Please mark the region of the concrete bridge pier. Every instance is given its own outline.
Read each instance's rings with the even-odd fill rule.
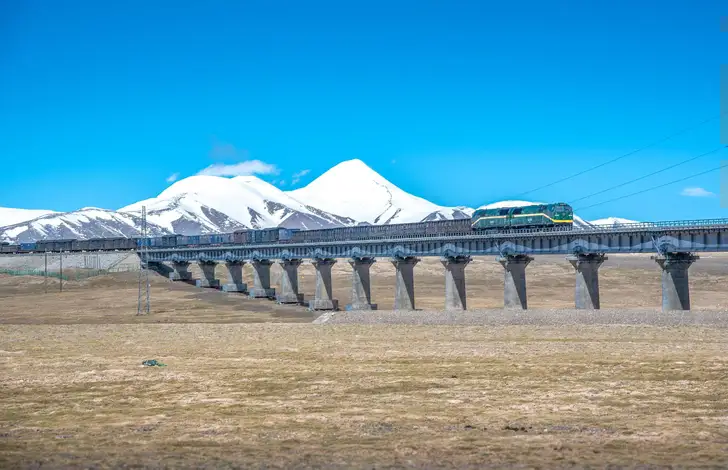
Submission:
[[[173,272],[169,272],[169,279],[173,281],[187,281],[191,280],[192,276],[189,271],[189,267],[190,263],[186,261],[177,261],[172,263]]]
[[[285,259],[278,262],[279,263],[283,271],[281,278],[280,290],[276,297],[276,301],[280,304],[303,304],[303,294],[299,294],[298,275],[298,269],[302,262],[302,259]]]
[[[251,263],[254,273],[254,283],[253,288],[249,290],[249,298],[271,298],[275,297],[275,289],[270,287],[270,269],[272,264],[272,260],[263,259],[259,260],[253,260]]]
[[[391,260],[396,269],[396,278],[395,293],[394,310],[415,310],[414,279],[414,267],[421,259],[409,256],[411,257],[398,257]]]
[[[217,264],[215,261],[201,261],[197,263],[202,273],[202,279],[195,280],[195,284],[197,287],[210,288],[218,288],[220,285],[220,281],[215,278],[215,271]]]
[[[445,310],[450,311],[462,311],[466,309],[466,297],[465,268],[471,261],[471,256],[453,256],[440,258],[445,270]]]
[[[600,309],[600,300],[598,271],[603,262],[609,258],[602,254],[588,253],[590,254],[577,254],[566,258],[576,270],[575,301],[575,309]]]
[[[222,286],[222,290],[226,292],[234,292],[247,293],[247,284],[243,282],[243,271],[244,261],[226,261],[226,267],[228,271],[228,282]]]
[[[377,310],[377,305],[371,303],[370,266],[377,261],[371,257],[363,257],[359,258],[354,258],[348,261],[353,268],[352,279],[351,304],[346,306],[346,310]]]
[[[332,266],[336,263],[336,259],[326,258],[321,259],[315,259],[312,263],[316,270],[316,286],[314,299],[309,301],[309,310],[338,310],[338,300],[333,299],[332,284],[332,273],[331,275]]]
[[[527,297],[525,269],[534,258],[527,255],[507,255],[496,258],[503,266],[505,270],[504,277],[504,308],[509,309],[527,309]]]
[[[680,252],[666,253],[651,257],[662,267],[662,311],[681,310],[690,310],[689,282],[688,269],[699,257],[690,253]]]

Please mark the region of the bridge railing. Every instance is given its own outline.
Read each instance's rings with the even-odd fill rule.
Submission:
[[[728,219],[724,218],[718,219],[707,219],[685,220],[671,221],[649,222],[645,222],[618,224],[601,224],[595,225],[593,224],[583,229],[590,230],[593,228],[604,229],[611,231],[622,231],[628,229],[678,227],[695,227],[718,226],[728,225]]]

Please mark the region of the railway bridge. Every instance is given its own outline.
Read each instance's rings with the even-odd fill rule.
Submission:
[[[332,297],[331,266],[343,258],[352,266],[351,302],[346,308],[352,310],[367,310],[377,308],[372,302],[370,290],[370,268],[377,258],[388,258],[396,268],[395,300],[394,309],[415,309],[414,270],[421,257],[439,257],[444,267],[445,281],[445,310],[466,310],[465,268],[474,256],[495,256],[504,269],[504,308],[527,309],[526,268],[536,255],[565,255],[575,269],[575,308],[580,309],[600,309],[598,272],[600,267],[611,253],[649,253],[662,270],[662,310],[690,310],[688,271],[700,253],[728,251],[728,219],[703,220],[628,224],[617,227],[596,226],[585,229],[517,230],[502,233],[336,241],[321,243],[289,244],[285,243],[207,247],[151,248],[143,255],[149,264],[169,262],[174,270],[169,277],[174,280],[190,280],[189,263],[199,263],[204,278],[195,282],[202,287],[220,287],[220,280],[214,278],[216,263],[226,263],[229,279],[221,288],[226,291],[243,292],[252,297],[275,297],[279,303],[302,303],[303,296],[298,290],[298,268],[304,260],[310,260],[316,269],[316,287],[314,299],[307,305],[314,310],[338,309],[338,301]],[[270,267],[275,262],[279,262],[284,272],[278,294],[270,284]],[[242,265],[248,261],[255,271],[253,286],[249,288],[242,280]]]

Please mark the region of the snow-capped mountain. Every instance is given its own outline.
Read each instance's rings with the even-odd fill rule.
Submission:
[[[353,219],[338,216],[304,205],[276,187],[254,176],[241,176],[232,178],[198,175],[178,181],[154,198],[145,200],[120,209],[120,212],[139,214],[143,205],[147,207],[148,220],[174,233],[188,233],[227,232],[240,228],[282,227],[307,229],[326,228],[356,224]]]
[[[449,207],[441,206],[405,192],[381,176],[360,160],[349,160],[335,166],[303,188],[286,192],[254,176],[228,178],[213,176],[192,176],[174,183],[155,197],[126,206],[116,211],[96,208],[87,208],[67,213],[0,208],[0,242],[27,242],[40,239],[113,237],[139,235],[141,227],[141,208],[146,205],[149,233],[154,236],[165,234],[193,234],[230,232],[240,228],[284,227],[306,229],[328,228],[361,224],[388,224],[462,218],[470,218],[475,209],[464,207]],[[618,224],[633,222],[626,219],[611,218],[588,222],[575,215],[575,227],[582,228],[597,224]],[[481,207],[486,208],[510,207],[543,203],[527,201],[498,201]]]
[[[19,209],[0,207],[0,227],[12,225],[31,220],[49,214],[55,213],[54,211],[46,210]]]
[[[287,192],[294,198],[333,214],[344,214],[360,222],[380,224],[404,223],[470,217],[472,209],[461,207],[452,208],[440,206],[405,192],[384,178],[360,160],[356,159],[340,163],[332,168],[303,188]]]
[[[626,224],[630,224],[639,223],[638,221],[627,219],[615,217],[606,218],[595,220],[588,222],[592,225],[606,225],[615,227]]]
[[[15,243],[30,242],[41,239],[78,239],[104,237],[135,236],[140,235],[141,219],[137,214],[124,213],[96,208],[84,208],[74,212],[46,214],[29,221],[25,221],[0,228],[0,240]],[[153,223],[148,223],[149,233],[154,236],[172,233],[171,232]]]

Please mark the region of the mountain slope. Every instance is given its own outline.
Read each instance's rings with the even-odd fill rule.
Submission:
[[[356,159],[340,163],[332,168],[303,188],[287,192],[290,196],[309,205],[334,214],[344,214],[360,222],[375,224],[403,223],[468,217],[469,208],[451,208],[440,206],[405,192],[384,178],[360,160]]]
[[[147,206],[148,220],[175,233],[201,233],[227,231],[243,228],[260,228],[280,226],[291,228],[313,229],[335,227],[354,224],[355,220],[330,214],[315,208],[304,205],[276,187],[253,176],[229,178],[198,175],[178,181],[157,196],[122,208],[118,211],[138,214],[143,206]]]
[[[141,218],[136,215],[95,208],[86,208],[73,212],[47,214],[32,220],[10,225],[0,228],[0,240],[17,243],[30,242],[42,239],[67,239],[71,238],[80,239],[102,237],[128,237],[140,235]],[[148,224],[149,233],[155,236],[171,233],[155,224]]]
[[[19,209],[0,207],[0,227],[12,225],[32,220],[39,217],[49,214],[56,213],[55,211],[45,210]]]

